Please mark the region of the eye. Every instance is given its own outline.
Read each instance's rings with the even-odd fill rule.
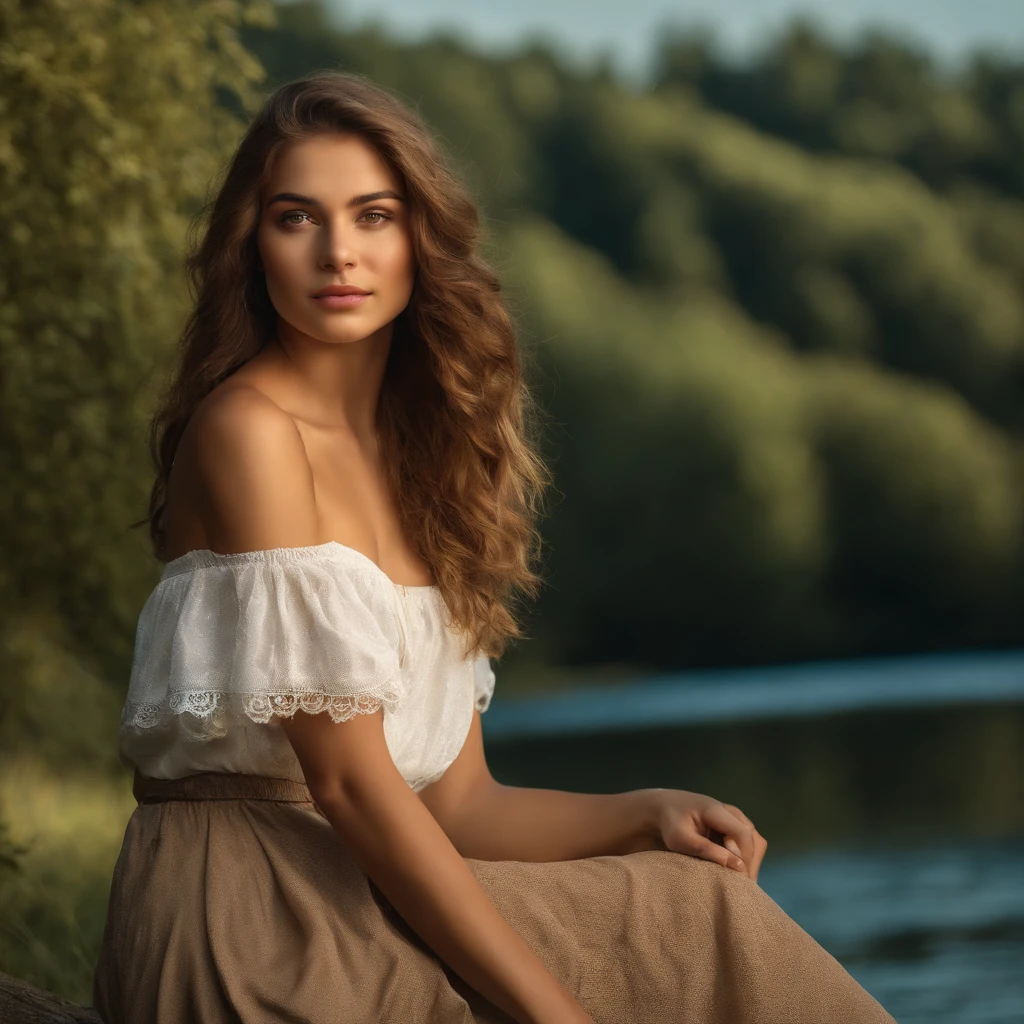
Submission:
[[[386,221],[393,219],[392,215],[382,210],[372,210],[363,215],[365,217],[378,217],[383,219],[373,221],[372,224],[380,224]]]
[[[285,224],[296,225],[300,222],[288,219],[295,217],[309,217],[304,211],[289,211],[281,216],[279,219],[279,223]]]

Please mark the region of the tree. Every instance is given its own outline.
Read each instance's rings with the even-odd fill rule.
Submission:
[[[0,530],[0,676],[23,679],[57,642],[76,652],[95,672],[123,689],[139,607],[156,574],[144,536],[127,528],[144,513],[151,479],[143,426],[152,394],[182,321],[184,293],[181,260],[188,219],[200,206],[242,127],[235,111],[253,108],[264,71],[238,41],[238,26],[253,20],[268,24],[272,15],[268,0],[143,0],[128,5],[111,0],[0,0],[0,263]]]

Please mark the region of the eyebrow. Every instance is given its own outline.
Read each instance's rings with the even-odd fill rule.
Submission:
[[[346,205],[349,208],[384,199],[393,199],[404,202],[404,197],[393,191],[385,189],[379,191],[356,196],[349,200]],[[314,198],[291,192],[281,192],[272,197],[267,204],[267,208],[278,202],[291,202],[323,208],[321,202]]]

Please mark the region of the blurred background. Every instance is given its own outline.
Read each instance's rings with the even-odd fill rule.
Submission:
[[[113,864],[134,802],[115,748],[139,611],[161,572],[138,529],[152,479],[144,429],[187,307],[181,265],[188,225],[261,98],[276,85],[319,67],[363,71],[419,109],[476,193],[546,421],[544,445],[557,479],[544,525],[544,594],[526,613],[527,637],[496,664],[497,694],[483,721],[492,771],[501,782],[605,793],[653,785],[697,790],[742,807],[770,842],[759,884],[903,1023],[1024,1021],[1024,7],[1016,0],[635,1],[628,5],[562,0],[503,5],[455,0],[272,3],[268,0],[0,0],[0,946],[0,970],[87,1004]]]

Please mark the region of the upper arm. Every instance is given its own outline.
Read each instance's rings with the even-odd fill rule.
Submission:
[[[289,416],[254,388],[228,391],[197,413],[192,440],[200,486],[200,514],[212,547],[221,553],[315,545],[319,537],[313,478],[300,434]],[[310,713],[298,709],[292,718],[281,717],[280,724],[294,750],[311,793],[321,806],[352,784],[407,786],[390,757],[383,730],[383,711],[371,713],[358,713],[345,722],[334,722],[326,712]]]
[[[319,533],[313,478],[302,439],[292,418],[254,388],[229,390],[196,411],[193,442],[199,484],[198,511],[212,549],[222,553],[317,544]]]
[[[345,722],[335,722],[325,713],[308,713],[299,709],[292,718],[281,718],[281,725],[299,761],[308,788],[319,805],[326,807],[337,803],[338,798],[356,790],[372,794],[376,801],[387,800],[389,792],[402,797],[411,790],[394,763],[384,735],[382,709],[371,712],[358,713]]]
[[[469,731],[460,753],[439,779],[421,790],[418,795],[442,827],[448,830],[460,812],[464,810],[481,794],[497,784],[490,772],[485,756],[480,712],[474,709]]]

